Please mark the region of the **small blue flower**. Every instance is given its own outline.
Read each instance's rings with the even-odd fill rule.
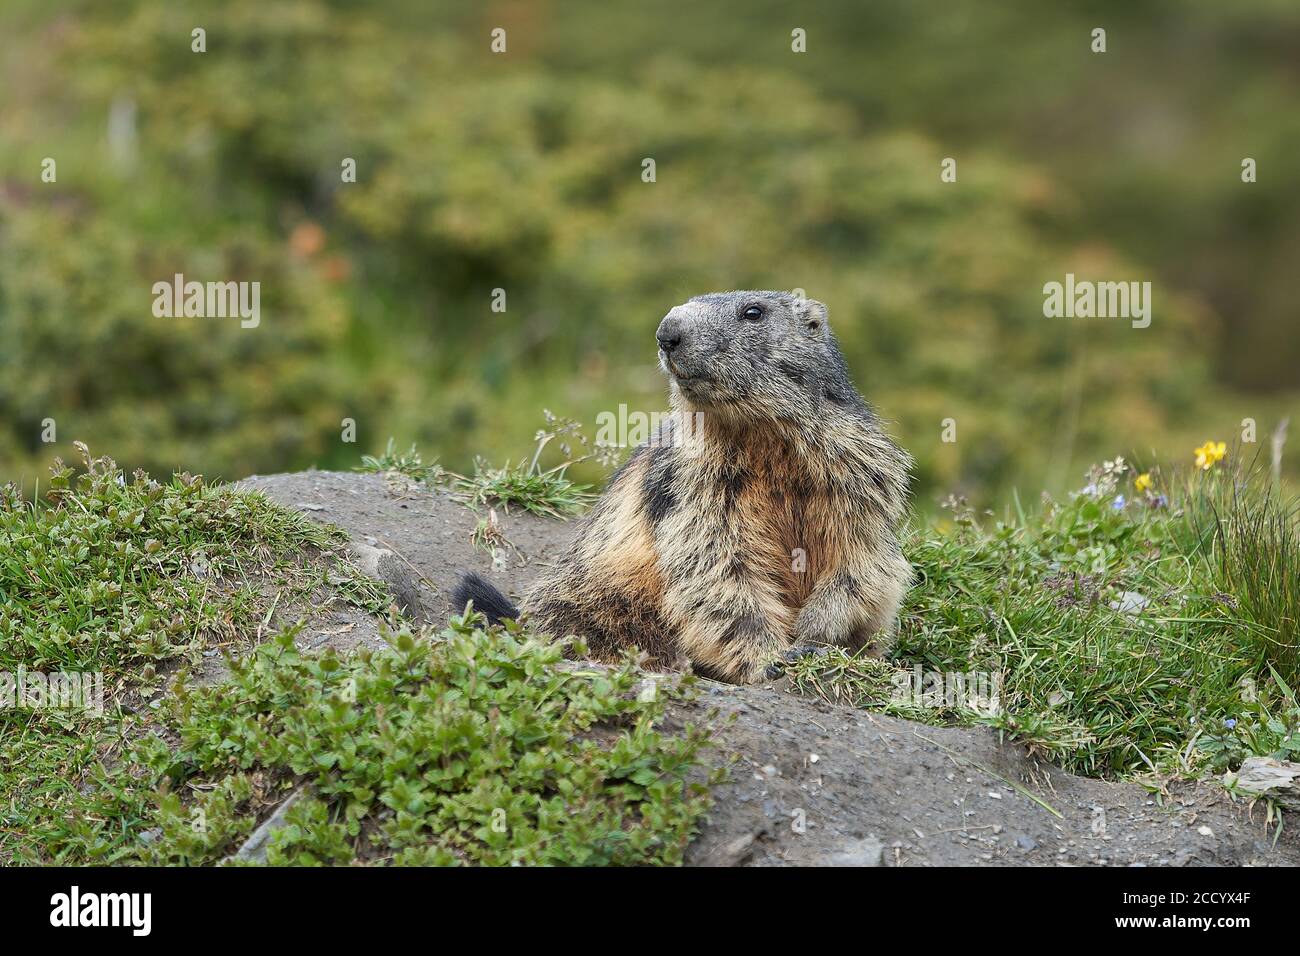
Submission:
[[[1125,507],[1126,503],[1125,497],[1123,495],[1119,495],[1112,501],[1112,508],[1115,510],[1121,510]]]
[[[1152,500],[1152,506],[1158,508],[1164,508],[1168,506],[1168,499],[1164,494],[1160,494]]]
[[[1225,718],[1224,723],[1225,727],[1230,730],[1235,728],[1237,721],[1232,718]]]

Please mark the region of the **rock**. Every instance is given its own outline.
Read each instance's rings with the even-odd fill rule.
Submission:
[[[826,861],[826,865],[835,866],[864,867],[877,867],[883,865],[884,849],[883,843],[874,837],[868,837],[832,856]]]
[[[730,842],[718,847],[695,861],[695,865],[707,867],[727,867],[744,865],[752,856],[755,842],[761,834],[757,833],[745,833]]]
[[[387,585],[392,596],[399,609],[417,621],[428,620],[423,607],[418,579],[408,566],[393,551],[354,541],[348,544],[348,549],[360,570],[371,577],[381,580]]]
[[[304,786],[296,790],[278,807],[273,814],[256,829],[236,852],[222,861],[222,865],[233,862],[265,863],[268,844],[271,836],[285,825],[288,812],[309,790]]]
[[[1294,810],[1300,810],[1300,763],[1279,760],[1263,757],[1249,757],[1236,773],[1229,772],[1224,778],[1224,784],[1251,795],[1266,797],[1273,800],[1283,807]]]
[[[1150,599],[1138,592],[1124,591],[1118,595],[1118,599],[1109,603],[1111,608],[1121,613],[1132,615],[1138,614],[1149,605]]]

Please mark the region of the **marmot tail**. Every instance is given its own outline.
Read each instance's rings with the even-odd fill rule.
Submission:
[[[474,609],[485,614],[491,624],[501,623],[505,619],[516,619],[520,612],[502,592],[480,575],[472,571],[466,572],[453,590],[451,602],[453,613],[463,613],[467,603],[472,600]]]

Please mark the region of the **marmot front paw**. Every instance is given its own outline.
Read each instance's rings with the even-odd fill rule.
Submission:
[[[778,679],[785,671],[785,664],[799,660],[809,656],[821,656],[827,653],[829,649],[828,645],[817,644],[810,644],[790,648],[784,651],[780,659],[771,663],[765,668],[764,675],[766,679]]]

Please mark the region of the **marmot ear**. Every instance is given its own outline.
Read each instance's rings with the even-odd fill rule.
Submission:
[[[824,304],[816,300],[805,298],[796,298],[795,303],[795,314],[809,333],[820,335],[828,326],[828,310]]]

